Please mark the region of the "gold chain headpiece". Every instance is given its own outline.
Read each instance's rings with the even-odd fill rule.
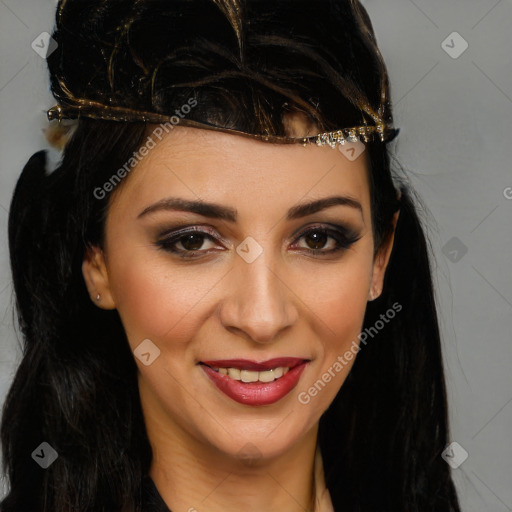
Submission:
[[[315,143],[319,146],[328,145],[334,149],[338,144],[343,145],[347,142],[356,142],[361,139],[365,143],[376,141],[383,142],[389,142],[397,136],[399,130],[381,121],[375,125],[365,125],[345,128],[304,137],[289,137],[270,135],[254,134],[184,118],[179,118],[179,125],[207,129],[248,136],[260,140],[281,143]],[[170,123],[173,116],[145,111],[141,111],[120,107],[103,105],[97,102],[82,100],[77,106],[67,105],[56,105],[47,111],[48,120],[77,119],[81,117],[97,119],[129,122]]]

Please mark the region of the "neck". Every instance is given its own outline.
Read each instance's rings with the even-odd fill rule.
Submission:
[[[243,510],[247,512],[283,512],[314,512],[314,467],[318,429],[316,425],[298,442],[285,452],[271,459],[246,460],[226,454],[207,444],[200,442],[181,429],[147,418],[147,431],[153,451],[153,459],[149,472],[162,498],[172,512],[184,511],[191,512],[222,512]]]

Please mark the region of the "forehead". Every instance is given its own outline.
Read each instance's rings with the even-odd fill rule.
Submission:
[[[290,206],[303,200],[320,198],[328,195],[339,194],[350,196],[358,200],[365,208],[369,208],[368,162],[365,151],[354,161],[338,150],[327,146],[319,147],[314,144],[277,144],[259,141],[249,137],[196,128],[176,127],[153,145],[146,155],[133,169],[116,192],[112,206],[119,208],[139,208],[170,195],[193,199],[212,200],[262,213],[262,208],[279,211],[279,206]]]

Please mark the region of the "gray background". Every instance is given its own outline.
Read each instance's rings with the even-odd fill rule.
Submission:
[[[376,31],[379,44],[390,73],[396,125],[403,130],[393,146],[396,156],[430,211],[428,223],[435,259],[434,267],[443,335],[452,433],[450,437],[467,451],[470,457],[453,472],[464,512],[493,512],[512,511],[512,381],[510,369],[512,365],[511,333],[512,329],[512,228],[511,118],[512,112],[512,0],[387,0],[367,0],[362,2],[368,10]],[[13,296],[7,249],[7,213],[14,185],[23,166],[34,152],[47,146],[42,130],[47,124],[44,113],[54,102],[48,90],[45,62],[30,46],[42,31],[52,32],[56,0],[0,0],[0,110],[1,114],[0,139],[2,164],[0,182],[0,397],[2,403],[21,355],[20,344],[13,321]],[[458,32],[470,46],[456,59],[446,52],[459,53],[463,43],[453,32]]]

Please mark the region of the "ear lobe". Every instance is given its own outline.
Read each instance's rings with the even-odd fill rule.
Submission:
[[[115,309],[115,304],[110,289],[110,284],[103,251],[97,247],[88,247],[85,252],[82,267],[82,272],[87,289],[91,298],[96,305],[103,309]]]
[[[375,256],[374,261],[372,278],[372,282],[368,298],[369,301],[376,299],[382,292],[385,273],[392,251],[396,226],[400,212],[400,209],[394,214],[392,223],[393,225],[392,231],[384,241]]]

